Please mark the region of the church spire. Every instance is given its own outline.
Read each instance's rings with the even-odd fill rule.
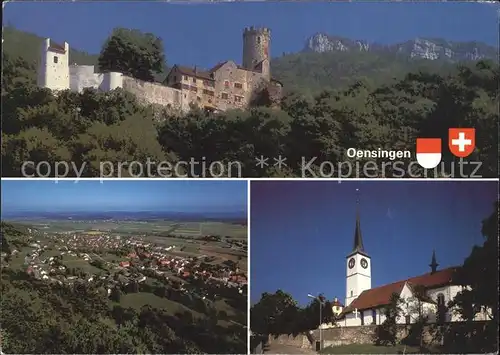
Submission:
[[[361,231],[360,222],[359,201],[359,189],[356,189],[356,223],[355,228],[354,241],[353,252],[360,252],[364,253],[364,249]]]
[[[432,263],[428,265],[431,267],[431,273],[435,273],[437,270],[438,265],[439,265],[436,260],[435,250],[433,250],[432,258],[431,262]]]

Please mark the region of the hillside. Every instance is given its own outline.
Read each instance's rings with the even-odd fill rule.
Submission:
[[[35,65],[36,69],[40,56],[40,51],[44,38],[31,33],[20,31],[10,26],[6,26],[3,30],[3,51],[10,56],[15,57],[20,57],[30,64]],[[77,63],[81,65],[96,65],[98,56],[97,54],[92,55],[82,51],[70,47],[70,63]]]
[[[304,52],[282,56],[273,60],[272,65],[273,76],[282,81],[287,91],[298,91],[304,94],[316,94],[321,91],[325,90],[345,88],[358,81],[363,81],[369,86],[377,86],[390,83],[397,79],[403,78],[407,73],[421,71],[433,73],[449,73],[455,65],[445,61],[431,61],[423,59],[413,59],[400,56],[390,53],[336,51],[320,53],[314,52]]]

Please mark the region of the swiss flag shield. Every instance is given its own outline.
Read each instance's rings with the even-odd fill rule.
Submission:
[[[454,155],[460,158],[464,158],[470,155],[474,151],[475,147],[475,128],[450,128],[449,130],[448,143],[450,152]]]

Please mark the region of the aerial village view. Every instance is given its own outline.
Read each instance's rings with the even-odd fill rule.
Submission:
[[[9,352],[24,353],[30,352],[43,353],[65,352],[88,353],[118,352],[135,353],[141,351],[170,353],[200,351],[206,353],[247,352],[247,236],[246,215],[229,212],[206,213],[196,212],[171,213],[154,211],[50,212],[16,211],[2,212],[2,308],[2,347]],[[16,188],[36,182],[2,181],[2,189],[7,191],[7,200],[20,193]],[[57,345],[41,341],[43,333],[55,331],[67,341]],[[103,333],[101,340],[77,334],[87,326]],[[31,313],[33,318],[23,317],[18,305],[19,297],[27,304],[22,309]],[[52,182],[44,181],[51,191],[57,193],[58,186]],[[148,185],[152,182],[129,182],[121,185]],[[246,197],[246,183],[240,185],[241,195]],[[220,182],[217,189],[222,190],[226,182]],[[44,329],[43,322],[49,322],[52,326]],[[22,318],[24,322],[20,330],[17,324]],[[173,182],[161,182],[168,187]],[[156,322],[162,323],[162,327],[155,327]],[[1,202],[8,206],[9,200]],[[212,341],[204,339],[209,335]],[[97,319],[98,325],[92,324]]]

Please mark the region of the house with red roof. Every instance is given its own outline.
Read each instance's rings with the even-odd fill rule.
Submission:
[[[401,313],[396,321],[401,324],[408,324],[413,323],[418,319],[419,313],[428,316],[428,322],[435,322],[438,306],[442,305],[446,306],[464,288],[456,282],[456,277],[459,267],[451,267],[439,270],[435,252],[431,256],[430,272],[386,285],[371,288],[371,258],[365,250],[362,238],[358,203],[354,236],[354,243],[352,251],[346,256],[346,292],[345,307],[338,314],[337,325],[343,326],[378,325],[385,321],[385,308],[390,304],[391,296],[395,294],[399,295],[401,300]],[[461,321],[461,317],[452,310],[448,310],[445,321]],[[485,312],[477,316],[477,320],[486,320],[487,316]]]

